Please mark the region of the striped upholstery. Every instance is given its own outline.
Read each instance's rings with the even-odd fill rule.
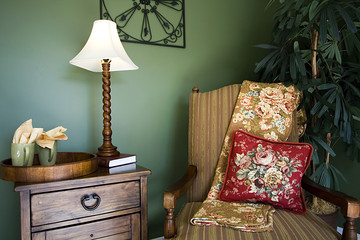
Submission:
[[[254,233],[244,232],[220,226],[209,226],[205,227],[199,226],[194,226],[189,223],[189,220],[198,209],[200,208],[201,202],[186,203],[181,210],[176,220],[177,230],[177,236],[171,239],[194,240],[228,240],[249,239],[254,240],[258,239],[275,240],[326,240],[339,239],[342,237],[336,231],[316,216],[309,212],[305,215],[298,215],[281,210],[277,210],[274,215],[274,231],[268,232]]]
[[[187,202],[176,218],[177,232],[177,237],[173,239],[222,239],[226,240],[239,239],[282,239],[300,240],[311,239],[322,240],[339,239],[340,235],[325,223],[321,219],[310,213],[303,216],[294,214],[279,210],[274,214],[274,232],[253,233],[243,232],[219,226],[204,227],[194,226],[190,224],[190,219],[200,206],[202,202],[206,197],[212,182],[216,166],[223,142],[240,89],[241,84],[236,84],[205,93],[192,93],[190,97],[189,128],[189,144],[188,148],[189,152],[189,164],[196,165],[198,171],[194,183],[187,193]],[[292,135],[292,141],[297,139],[297,135]]]
[[[211,186],[215,170],[223,142],[240,89],[241,84],[235,84],[209,92],[201,93],[192,93],[190,97],[189,116],[189,121],[188,158],[189,164],[197,166],[198,171],[197,176],[193,185],[188,192],[188,201],[204,201]]]

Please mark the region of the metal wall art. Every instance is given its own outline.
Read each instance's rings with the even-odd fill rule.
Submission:
[[[185,48],[185,29],[184,0],[100,0],[100,18],[114,21],[117,25],[119,34],[121,41],[165,46],[174,47]]]

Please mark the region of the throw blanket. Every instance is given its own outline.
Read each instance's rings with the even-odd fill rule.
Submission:
[[[238,203],[219,201],[219,194],[222,187],[226,171],[231,142],[232,133],[237,129],[241,129],[254,135],[277,141],[286,141],[289,137],[293,127],[294,117],[293,111],[296,110],[300,100],[300,92],[293,86],[287,87],[280,83],[259,83],[248,81],[243,81],[241,88],[224,141],[218,162],[213,182],[207,197],[191,220],[191,224],[204,226],[213,225],[220,225],[244,231],[255,232],[268,231],[272,230],[273,222],[272,214],[276,211],[272,206],[259,203]]]

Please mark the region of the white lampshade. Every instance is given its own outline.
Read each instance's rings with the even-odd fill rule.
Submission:
[[[124,49],[119,38],[116,26],[116,23],[108,20],[96,20],[93,25],[92,31],[89,38],[87,42],[83,48],[78,55],[73,58],[70,62],[73,65],[95,72],[102,72],[102,67],[101,60],[106,59],[111,60],[110,71],[134,70],[138,68],[132,61],[127,54]]]

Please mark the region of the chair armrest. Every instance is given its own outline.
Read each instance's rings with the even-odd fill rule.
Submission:
[[[327,188],[316,183],[306,176],[304,176],[302,180],[302,187],[306,190],[312,194],[333,204],[339,207],[342,214],[345,218],[346,222],[344,224],[342,239],[357,239],[357,235],[356,231],[355,220],[360,217],[360,202],[356,198],[352,197],[340,192]]]
[[[173,237],[176,233],[174,213],[176,206],[177,199],[185,193],[191,185],[196,176],[197,172],[197,168],[193,165],[189,165],[187,171],[183,177],[178,181],[167,188],[164,193],[163,206],[167,213],[164,225],[164,237],[167,238]]]

